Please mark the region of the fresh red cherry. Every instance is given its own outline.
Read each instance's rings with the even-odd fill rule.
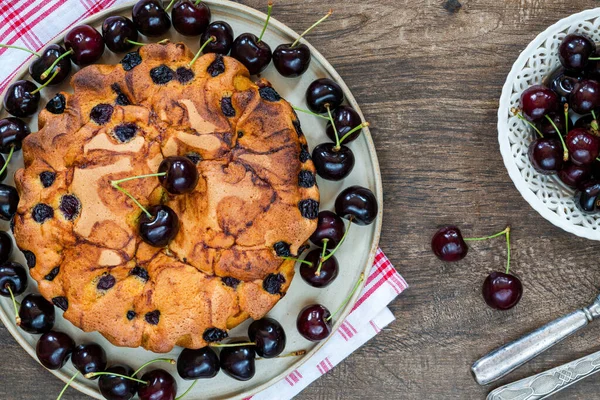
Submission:
[[[11,149],[20,150],[22,146],[22,141],[30,134],[30,130],[27,124],[19,118],[9,117],[4,119],[0,120],[0,153],[9,154]]]
[[[29,67],[29,72],[33,79],[40,84],[45,84],[47,81],[49,85],[57,85],[66,79],[70,74],[72,67],[70,54],[65,54],[68,52],[63,48],[56,44],[51,44],[45,48],[40,57],[39,57],[32,62]],[[61,68],[54,78],[50,81],[50,79],[54,73],[51,73],[43,79],[42,75],[52,67],[51,72],[55,72],[55,68]],[[53,66],[57,59],[58,62]]]
[[[159,176],[159,180],[161,184],[169,193],[177,195],[191,192],[196,188],[199,178],[197,167],[188,157],[172,156],[164,159],[161,163],[158,170],[159,173],[164,173],[167,175]]]
[[[599,138],[588,131],[578,128],[570,130],[565,140],[566,145],[569,151],[570,158],[573,163],[577,165],[591,165],[598,156],[600,152],[600,142]]]
[[[26,270],[21,264],[14,262],[6,262],[0,265],[0,295],[6,297],[15,296],[23,293],[28,288],[28,278]]]
[[[327,241],[329,248],[334,248],[339,244],[343,237],[345,232],[345,225],[343,221],[339,216],[332,212],[327,210],[319,212],[318,216],[317,227],[309,239],[314,245],[322,247],[325,239]]]
[[[439,229],[434,235],[432,239],[431,246],[434,253],[440,260],[448,262],[453,262],[461,260],[468,254],[468,247],[462,236],[460,229],[455,226],[447,226]]]
[[[352,107],[345,105],[340,105],[332,114],[333,118],[338,135],[340,139],[356,127],[362,124],[362,121],[359,115]],[[334,142],[336,142],[336,137],[334,129],[330,122],[328,122],[326,128],[326,135]],[[361,130],[358,129],[344,139],[344,143],[349,143],[357,139],[360,135]]]
[[[567,103],[570,96],[574,88],[576,83],[582,80],[582,77],[571,71],[567,71],[563,68],[558,68],[548,79],[550,89],[553,91],[559,96],[559,100],[561,104]]]
[[[72,29],[66,34],[64,42],[67,50],[73,50],[72,61],[79,66],[86,66],[91,64],[100,59],[104,52],[105,46],[104,40],[101,34],[94,28],[88,25],[81,25]]]
[[[178,0],[173,7],[171,14],[172,22],[175,29],[184,36],[198,36],[204,33],[210,23],[211,15],[210,9],[207,4],[200,0]]]
[[[561,63],[566,69],[578,71],[582,71],[586,66],[590,57],[596,50],[596,44],[586,33],[572,33],[565,36],[559,47],[558,52],[559,59]]]
[[[597,81],[591,80],[583,80],[583,81],[576,83],[572,93],[569,98],[569,105],[577,114],[586,114],[600,106],[600,85]]]
[[[123,16],[110,16],[103,21],[102,28],[102,34],[107,47],[112,51],[116,53],[120,53],[129,51],[136,45],[132,42],[138,42],[138,32],[132,20]]]
[[[21,305],[19,309],[20,325],[19,323],[20,328],[29,333],[34,334],[42,334],[48,332],[53,328],[55,320],[55,308],[53,304],[48,301],[42,296],[38,294],[29,294],[21,301]]]
[[[501,272],[493,272],[485,279],[482,290],[484,299],[489,306],[495,309],[502,310],[506,310],[515,306],[521,299],[523,292],[523,287],[521,281],[514,275]]]
[[[559,179],[566,185],[572,188],[576,188],[584,182],[591,178],[591,170],[590,166],[579,166],[574,164],[568,161],[558,173]]]
[[[551,121],[547,118],[543,118],[539,123],[539,129],[542,134],[544,138],[554,138],[558,139],[558,134],[565,136],[568,130],[566,129],[565,123],[568,122],[568,129],[572,129],[574,125],[570,117],[569,117],[568,121],[565,120],[565,116],[564,112],[553,112],[547,115],[551,120]],[[558,127],[559,132],[555,131]]]
[[[8,261],[12,253],[13,247],[13,243],[11,238],[9,234],[4,231],[0,231],[0,265]]]
[[[186,380],[207,379],[214,378],[220,370],[219,358],[213,349],[208,346],[198,349],[183,349],[177,360],[177,370],[180,377]]]
[[[251,75],[255,75],[265,70],[271,61],[272,57],[272,51],[269,45],[263,41],[263,37],[269,22],[272,10],[272,3],[269,1],[267,17],[262,31],[259,37],[251,33],[244,33],[238,36],[233,42],[231,50],[231,56],[243,64],[249,71]]]
[[[22,118],[31,116],[37,112],[40,99],[40,94],[37,90],[38,88],[33,82],[24,80],[19,80],[8,87],[3,100],[4,107],[8,113],[17,117]]]
[[[0,219],[7,221],[10,221],[14,216],[16,212],[19,201],[19,197],[18,193],[14,187],[4,184],[0,184]]]
[[[229,24],[223,21],[215,21],[208,26],[206,30],[202,35],[200,40],[201,44],[206,44],[204,48],[204,53],[214,53],[226,55],[230,52],[234,39],[233,34],[233,30]],[[214,37],[214,41],[208,42],[211,37]]]
[[[547,175],[554,174],[562,168],[564,162],[563,159],[563,149],[561,143],[555,139],[537,138],[530,143],[528,151],[528,157],[534,169],[539,173]]]
[[[107,364],[107,358],[106,353],[102,347],[95,343],[90,343],[77,346],[72,353],[71,360],[76,369],[83,375],[90,373],[105,371]]]
[[[302,309],[297,318],[296,326],[301,336],[310,341],[317,342],[325,339],[331,334],[332,328],[331,314],[327,308],[319,304],[313,304]]]
[[[122,365],[113,365],[105,371],[115,374],[122,375],[123,376],[110,375],[102,375],[100,376],[98,385],[101,393],[107,400],[129,400],[135,396],[139,383],[135,381],[121,377],[124,376],[133,376],[134,370],[128,366]]]
[[[600,180],[594,179],[583,183],[579,186],[575,193],[575,202],[578,208],[585,213],[597,213],[600,209],[600,197],[599,199],[600,191]]]
[[[48,369],[53,370],[57,370],[63,367],[68,360],[75,347],[75,343],[71,337],[64,333],[55,331],[51,331],[44,333],[39,339],[36,348],[36,354],[41,364]]]
[[[255,359],[256,355],[254,346],[248,345],[239,345],[241,346],[229,347],[223,347],[220,352],[220,368],[229,376],[240,381],[246,381],[251,379],[255,374]],[[244,343],[245,342],[235,341],[230,344]]]
[[[138,388],[138,395],[141,400],[174,400],[177,392],[177,384],[174,378],[166,371],[162,369],[157,369],[145,373],[140,379],[149,383],[145,384],[140,384]]]
[[[164,34],[171,28],[171,20],[162,5],[162,1],[156,0],[139,0],[134,6],[132,12],[132,18],[137,30],[142,34],[149,37],[156,37]]]
[[[344,95],[341,87],[334,81],[328,78],[321,78],[312,82],[307,89],[306,94],[306,101],[310,110],[316,113],[322,114],[327,113],[328,106],[332,111],[338,108],[344,102]]]
[[[324,179],[334,181],[340,181],[347,177],[353,170],[355,163],[355,158],[351,149],[343,145],[336,149],[336,143],[323,143],[318,145],[313,149],[312,158],[314,164],[318,175]]]
[[[353,222],[359,225],[369,225],[374,221],[378,213],[378,205],[376,197],[370,189],[355,185],[344,189],[337,197],[335,203],[335,210],[336,214]]]
[[[142,213],[139,219],[139,233],[142,239],[151,246],[160,248],[167,246],[170,242],[177,234],[179,230],[179,220],[177,214],[169,207],[165,205],[156,205],[148,208],[149,215]]]
[[[262,319],[253,321],[248,328],[248,335],[250,340],[256,344],[255,351],[258,356],[265,358],[273,358],[279,356],[285,348],[286,342],[286,335],[283,328],[279,322],[271,318],[263,317]]]
[[[522,92],[520,99],[521,109],[525,117],[530,121],[538,121],[551,112],[556,111],[559,105],[559,100],[557,95],[553,91],[546,87],[541,85],[534,85]]]
[[[336,258],[332,255],[326,260],[322,262],[319,269],[320,260],[323,254],[322,249],[314,249],[307,254],[300,266],[300,274],[304,281],[308,283],[311,286],[318,288],[323,288],[331,284],[336,278],[339,272],[339,265]],[[329,255],[330,251],[326,251],[325,256]],[[305,263],[305,262],[311,263],[309,265]]]

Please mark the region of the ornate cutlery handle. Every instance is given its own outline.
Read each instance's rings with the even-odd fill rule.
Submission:
[[[477,383],[484,385],[492,382],[504,376],[583,327],[600,315],[600,295],[594,302],[589,306],[557,319],[545,325],[515,341],[501,347],[491,352],[474,363],[471,369]]]
[[[566,364],[498,388],[489,393],[486,400],[534,400],[545,399],[565,388],[583,379],[600,371],[600,353],[599,351]]]

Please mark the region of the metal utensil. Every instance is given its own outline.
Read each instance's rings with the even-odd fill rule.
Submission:
[[[592,321],[600,316],[600,294],[591,305],[573,312],[557,319],[518,339],[491,352],[477,361],[472,365],[471,370],[477,383],[484,385],[492,382],[504,376],[585,326]]]
[[[489,393],[486,400],[534,400],[545,399],[573,384],[600,371],[600,351],[563,365],[498,388]]]

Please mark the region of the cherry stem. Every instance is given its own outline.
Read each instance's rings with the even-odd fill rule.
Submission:
[[[330,320],[337,314],[341,311],[343,307],[345,307],[352,297],[357,290],[360,285],[364,280],[364,273],[361,273],[361,274],[353,289],[349,295],[344,301],[340,307],[332,314],[327,318],[325,320],[326,322]]]
[[[7,168],[10,161],[13,155],[15,148],[15,146],[11,144],[11,148],[8,156],[3,166],[0,170],[0,175],[2,175]]]
[[[279,257],[282,259],[286,260],[290,260],[301,263],[308,265],[312,267],[312,263],[308,261],[295,258],[291,257]]]
[[[149,365],[159,362],[167,362],[171,364],[171,365],[175,365],[176,363],[177,362],[173,359],[169,358],[156,358],[158,359],[151,360],[147,362],[137,369],[131,376],[132,377],[136,376],[139,372]]]
[[[70,50],[64,53],[55,60],[52,65],[39,76],[43,80],[47,78],[56,66],[60,60],[74,53],[73,49],[70,49]]]
[[[296,111],[311,115],[320,118],[325,119],[329,121],[331,119],[327,116],[326,116],[312,112],[312,111],[304,109],[294,106],[291,107]]]
[[[21,322],[21,318],[19,316],[18,311],[17,302],[10,286],[11,285],[7,283],[6,285],[5,283],[5,287],[9,292],[13,305],[14,308],[16,325],[20,327]]]
[[[323,22],[332,15],[333,11],[331,8],[328,13],[323,17],[307,29],[295,40],[291,46],[291,48],[292,48],[296,47],[301,39],[312,30],[317,26]]]
[[[600,57],[589,57],[588,60],[592,60],[595,61],[600,60]]]
[[[273,358],[280,358],[293,357],[302,356],[306,354],[308,352],[305,350],[299,350],[283,355],[281,355]],[[255,360],[262,360],[267,358],[260,357],[256,357]]]
[[[322,258],[323,262],[328,260],[328,259],[334,255],[344,242],[347,236],[349,231],[352,224],[353,217],[351,216],[347,227],[340,241],[334,249],[326,256]]]
[[[125,39],[125,43],[126,42],[133,45],[140,46],[144,46],[145,44],[145,43],[134,41],[133,41],[129,39]]]
[[[553,120],[547,115],[545,115],[545,117],[551,124],[557,133],[558,136],[562,144],[563,150],[563,159],[564,161],[568,161],[569,157],[568,149],[567,148],[563,138],[559,130]]]
[[[165,9],[165,11],[167,11],[173,6],[176,1],[177,0],[171,0],[171,1]]]
[[[59,394],[56,400],[60,400],[67,389],[80,373],[78,370],[65,385]]]
[[[269,1],[268,5],[267,16],[264,26],[258,40],[258,43],[260,43],[265,33],[269,23],[271,17],[273,5],[272,1]]]
[[[126,375],[110,372],[92,372],[94,373],[89,373],[84,375],[85,379],[90,379],[96,377],[96,376],[107,375],[124,378],[125,379],[133,381],[147,385],[150,382],[139,379],[131,377]]]
[[[111,184],[112,186],[129,197],[147,216],[150,219],[152,219],[152,216],[148,210],[143,206],[141,204],[138,200],[125,189],[120,186],[119,185],[119,184],[112,180]]]
[[[41,54],[39,53],[23,47],[12,45],[0,44],[0,48],[5,48],[16,49],[24,51],[37,56],[37,57],[41,57]]]
[[[506,227],[503,231],[497,233],[489,236],[484,237],[472,238],[464,238],[465,241],[481,241],[490,239],[501,236],[501,235],[505,235],[506,232],[510,230],[510,227]]]
[[[216,40],[215,36],[211,36],[206,42],[202,44],[202,45],[194,57],[190,62],[190,63],[187,65],[191,67],[198,58],[199,58],[203,51],[206,46],[210,43],[216,41]]]
[[[53,74],[45,83],[38,87],[30,93],[33,94],[37,93],[50,84],[54,79],[60,71],[62,69],[59,67],[57,68],[56,68]]]
[[[595,112],[593,111],[595,110],[591,110],[592,115],[593,119],[590,124],[593,131],[596,132],[598,131],[599,127]]]
[[[339,138],[338,132],[334,122],[329,104],[325,104],[326,110],[327,108],[328,117],[333,129],[335,135],[336,141],[336,146],[334,147],[334,151],[336,151],[340,149],[341,142]]]
[[[544,138],[544,137],[540,130],[532,123],[523,116],[518,110],[519,109],[512,108],[511,111],[517,118],[525,122],[536,131],[538,135],[542,138]]]
[[[209,343],[208,346],[211,347],[221,348],[228,347],[250,346],[256,346],[256,343],[254,342],[246,342],[244,343],[232,343],[228,344],[214,343]]]
[[[195,386],[198,382],[199,380],[197,379],[192,383],[184,393],[179,396],[174,399],[176,400],[180,400],[186,396]],[[202,0],[198,0],[200,1]]]
[[[568,118],[569,107],[568,103],[565,103],[564,106],[565,125],[565,136],[568,135],[569,129],[569,116]]]
[[[349,136],[355,132],[364,128],[370,126],[369,122],[364,122],[354,128],[347,133],[339,140],[340,144],[342,144]]]
[[[159,177],[164,176],[168,173],[164,172],[160,172],[162,173],[156,173],[141,175],[125,178],[118,180],[111,181],[111,184],[116,184],[118,185],[124,182],[133,180],[137,179],[141,179],[151,177]]]
[[[508,274],[510,269],[510,260],[511,256],[510,241],[510,227],[507,227],[506,232],[507,253],[507,259],[506,274]]]
[[[202,1],[203,0],[198,0],[194,3],[194,7],[195,6],[199,5]],[[181,397],[183,397],[182,395]]]
[[[323,246],[322,251],[317,270],[315,272],[315,276],[320,276],[323,263],[325,260],[325,258],[327,246],[329,239],[324,239],[322,240]]]

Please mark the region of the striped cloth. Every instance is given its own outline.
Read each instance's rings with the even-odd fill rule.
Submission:
[[[311,383],[327,372],[374,336],[395,319],[387,305],[403,291],[407,288],[407,284],[394,268],[382,251],[378,249],[374,264],[363,291],[351,313],[320,351],[284,379],[251,398],[255,400],[280,399],[291,399]],[[0,5],[0,43],[24,47],[39,52],[47,43],[84,19],[103,9],[126,2],[128,0],[1,0]],[[21,67],[29,63],[32,56],[28,53],[18,50],[1,48],[0,53],[0,93],[4,91]]]

